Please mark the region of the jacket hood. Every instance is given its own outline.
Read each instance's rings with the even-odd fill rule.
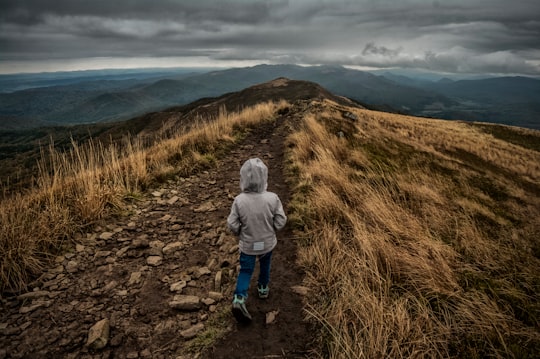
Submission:
[[[253,158],[246,161],[241,168],[240,173],[240,185],[241,191],[246,192],[256,192],[261,193],[266,191],[267,187],[268,173],[268,169],[264,162],[258,158]]]

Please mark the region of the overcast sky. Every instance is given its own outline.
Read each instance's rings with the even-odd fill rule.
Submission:
[[[248,66],[262,63],[333,64],[363,68],[413,68],[452,73],[540,75],[540,0],[360,0],[352,1],[294,0],[236,1],[178,0],[0,0],[0,73],[26,72],[125,67]]]

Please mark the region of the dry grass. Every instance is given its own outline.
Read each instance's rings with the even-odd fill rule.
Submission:
[[[6,290],[17,291],[24,289],[31,278],[41,272],[51,255],[63,250],[75,233],[113,213],[121,211],[126,198],[139,195],[150,183],[193,172],[212,164],[221,151],[241,136],[246,129],[264,121],[272,120],[276,112],[285,103],[266,103],[249,108],[238,113],[227,113],[223,111],[216,119],[204,121],[187,129],[180,129],[174,134],[149,147],[143,145],[140,139],[126,137],[124,143],[107,146],[92,141],[84,145],[73,144],[69,151],[60,153],[52,147],[43,156],[37,181],[38,185],[24,194],[20,194],[0,202],[0,293]]]
[[[308,302],[308,314],[322,325],[322,356],[332,358],[357,358],[536,357],[540,349],[539,319],[540,277],[537,271],[540,266],[538,242],[540,210],[539,190],[540,186],[540,153],[495,138],[466,124],[414,118],[362,110],[340,109],[334,104],[326,103],[321,106],[312,106],[313,113],[305,115],[303,127],[290,136],[289,169],[295,188],[292,203],[291,221],[298,227],[302,243],[301,260],[307,271],[307,284],[316,294]],[[359,119],[354,123],[340,116],[343,111],[353,111]]]
[[[326,102],[310,104],[298,129],[289,138],[289,175],[294,187],[289,220],[297,227],[301,245],[300,259],[307,272],[306,283],[315,294],[309,297],[306,313],[321,324],[321,358],[470,358],[499,357],[532,358],[540,353],[540,273],[540,222],[540,154],[530,144],[535,134],[527,133],[529,144],[521,147],[518,135],[513,136],[510,144],[499,132],[496,138],[490,132],[462,123],[422,119],[348,108]],[[32,276],[40,273],[52,253],[63,250],[77,232],[122,208],[126,197],[136,196],[153,182],[191,173],[212,164],[229,145],[242,136],[246,128],[273,118],[282,104],[264,104],[236,114],[223,113],[216,119],[183,129],[149,147],[137,139],[126,138],[125,143],[106,147],[93,142],[83,146],[74,143],[70,151],[62,154],[51,149],[42,162],[37,187],[0,203],[0,290],[22,290]],[[343,119],[341,113],[354,112],[358,120]]]

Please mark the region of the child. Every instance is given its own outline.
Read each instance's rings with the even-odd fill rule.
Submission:
[[[246,161],[240,169],[240,186],[242,193],[236,196],[227,220],[228,227],[235,235],[239,236],[240,262],[240,270],[237,281],[232,307],[233,314],[238,321],[246,323],[251,321],[251,316],[246,307],[247,294],[257,257],[260,263],[260,274],[258,280],[258,290],[259,298],[267,298],[269,294],[270,269],[272,252],[277,243],[276,232],[285,226],[287,219],[281,202],[277,194],[267,191],[268,169],[260,158],[253,158]]]

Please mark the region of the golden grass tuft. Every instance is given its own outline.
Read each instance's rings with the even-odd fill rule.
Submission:
[[[228,113],[223,110],[217,118],[203,121],[186,129],[180,128],[171,136],[146,147],[140,138],[125,137],[124,143],[104,146],[99,142],[91,141],[82,145],[73,142],[70,151],[61,152],[51,147],[48,152],[43,154],[36,187],[0,202],[0,293],[7,290],[18,291],[25,289],[30,279],[40,273],[52,255],[64,250],[69,241],[73,240],[74,234],[116,212],[121,212],[126,198],[135,197],[153,182],[192,173],[200,169],[214,165],[220,152],[226,149],[228,145],[241,137],[244,130],[265,121],[272,121],[278,109],[288,105],[284,102],[274,103],[269,102],[254,106],[237,113]]]
[[[540,292],[537,286],[540,277],[534,268],[540,268],[536,242],[540,227],[540,206],[538,195],[540,153],[498,139],[462,123],[422,119],[363,110],[343,109],[355,113],[359,119],[354,123],[341,117],[334,103],[331,110],[318,110],[305,114],[302,126],[289,137],[289,175],[294,187],[291,217],[302,243],[300,259],[307,272],[306,283],[316,294],[308,299],[308,315],[322,324],[321,356],[332,358],[366,358],[533,357],[540,349],[538,322]],[[343,137],[336,132],[339,128],[347,129]]]

